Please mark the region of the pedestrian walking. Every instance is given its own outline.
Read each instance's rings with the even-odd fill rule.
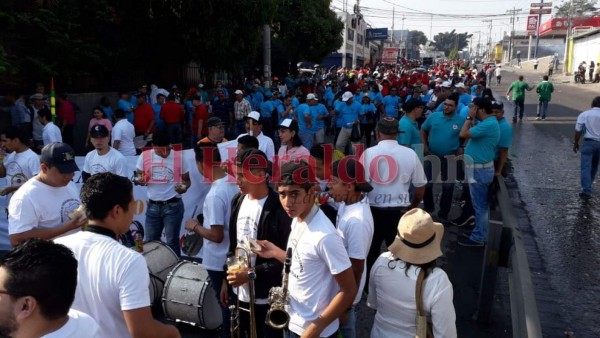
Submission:
[[[495,72],[496,80],[497,85],[501,85],[502,70],[500,64],[499,66],[495,68]]]
[[[514,81],[509,87],[506,94],[508,100],[510,100],[510,95],[512,92],[512,99],[514,106],[513,123],[517,122],[517,113],[520,121],[522,120],[524,113],[524,108],[525,90],[530,91],[536,86],[531,87],[528,83],[524,82],[524,76],[520,75],[517,81]]]
[[[553,61],[549,63],[548,68],[548,75],[550,78],[553,74],[554,66],[554,61]]]
[[[537,58],[533,60],[534,71],[535,70],[537,70],[539,63],[539,62]]]
[[[598,166],[600,159],[600,96],[596,96],[592,102],[591,109],[581,113],[578,117],[575,127],[575,134],[574,139],[573,150],[576,154],[580,148],[579,142],[585,128],[584,140],[581,146],[581,168],[580,166],[582,192],[578,195],[584,199],[588,199],[592,197],[592,185],[597,172]]]
[[[589,67],[589,78],[590,82],[593,82],[594,79],[593,78],[595,68],[595,64],[594,61],[591,61]]]
[[[542,82],[537,86],[536,91],[538,94],[538,100],[539,100],[538,104],[537,115],[536,120],[545,120],[547,115],[548,105],[551,100],[551,96],[554,90],[553,84],[549,80],[549,76],[545,75]]]

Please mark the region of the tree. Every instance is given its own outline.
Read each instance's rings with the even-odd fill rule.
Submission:
[[[421,31],[417,30],[411,30],[410,33],[412,45],[415,46],[425,45],[428,41],[428,39],[425,34]]]
[[[575,17],[582,17],[593,16],[594,12],[599,9],[595,6],[598,0],[573,0],[573,10],[572,15]],[[553,7],[555,8],[554,17],[560,18],[565,17],[569,17],[570,9],[571,6],[570,1],[563,1],[560,5]]]
[[[440,33],[434,36],[434,40],[433,45],[438,51],[444,51],[445,55],[449,55],[452,49],[461,50],[468,45],[468,39],[473,35],[466,33],[458,33],[454,30],[450,31],[451,32]]]
[[[457,49],[453,48],[452,48],[449,54],[448,58],[451,60],[457,60],[459,58],[459,54]]]

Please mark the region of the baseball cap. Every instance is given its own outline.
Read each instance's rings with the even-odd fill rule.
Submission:
[[[279,123],[279,128],[285,128],[289,129],[293,131],[298,131],[299,129],[299,127],[297,121],[294,120],[289,118],[286,118]]]
[[[55,167],[59,170],[60,173],[66,174],[75,172],[80,170],[79,169],[75,161],[75,154],[73,148],[67,144],[59,142],[55,142],[47,145],[41,150],[41,160],[42,162]]]
[[[107,137],[109,134],[109,130],[104,125],[100,124],[95,124],[90,130],[90,137],[94,138],[99,137]]]
[[[437,83],[441,83],[444,81],[440,78],[436,78],[435,82]]]
[[[464,82],[463,84],[462,82],[460,83],[455,84],[455,88],[465,88]]]
[[[218,117],[212,117],[207,120],[207,128],[220,126],[226,124]]]
[[[403,107],[402,107],[405,112],[410,112],[415,109],[419,107],[425,106],[425,104],[424,102],[420,100],[415,98],[411,98],[411,99],[404,103]]]
[[[398,120],[392,117],[384,117],[379,120],[377,124],[377,131],[385,135],[393,135],[398,134],[399,130],[399,124]]]
[[[256,111],[251,111],[247,116],[246,118],[248,119],[248,118],[253,120],[260,124],[261,124],[260,117],[261,119],[260,113]]]
[[[235,94],[238,95],[243,95],[243,91],[238,89],[238,90],[235,91]]]
[[[504,106],[502,102],[498,101],[492,101],[491,104],[492,109],[497,109],[501,110],[504,109]]]
[[[306,98],[307,102],[309,100],[318,100],[318,99],[315,94],[311,93],[310,93],[309,94],[308,93]]]
[[[443,82],[441,86],[443,87],[450,88],[452,85],[450,81],[446,81],[444,82]]]
[[[342,96],[342,101],[345,102],[352,98],[353,98],[353,94],[349,91],[346,91]]]
[[[35,100],[43,100],[44,98],[43,94],[39,93],[37,93],[33,95],[30,98],[30,99]]]

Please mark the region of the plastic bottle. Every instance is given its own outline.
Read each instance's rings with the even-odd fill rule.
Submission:
[[[143,238],[141,234],[142,233],[136,233],[135,238],[135,248],[137,252],[143,253]]]

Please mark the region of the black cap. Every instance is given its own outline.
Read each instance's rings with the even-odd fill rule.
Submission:
[[[66,174],[75,172],[80,170],[79,169],[75,161],[75,156],[74,151],[72,147],[65,143],[55,142],[57,143],[52,143],[45,146],[44,147],[41,152],[41,162],[56,167],[60,173]]]
[[[216,117],[212,117],[207,120],[207,127],[214,127],[221,126],[225,124],[220,118]]]
[[[377,126],[377,131],[385,135],[393,135],[398,134],[399,130],[399,124],[398,120],[392,117],[384,117],[379,120]]]
[[[424,102],[420,100],[415,98],[411,98],[411,99],[404,103],[402,107],[405,112],[410,112],[419,107],[425,106],[425,104]]]
[[[99,137],[108,137],[109,135],[109,131],[104,125],[100,124],[95,124],[90,130],[90,137],[94,138]]]
[[[358,191],[365,192],[367,193],[373,190],[373,187],[365,179],[365,171],[363,166],[360,162],[355,159],[349,157],[337,161],[333,163],[332,175],[341,179],[345,183],[354,183]]]
[[[504,106],[502,102],[498,101],[492,101],[491,104],[492,109],[503,110],[504,108]]]

